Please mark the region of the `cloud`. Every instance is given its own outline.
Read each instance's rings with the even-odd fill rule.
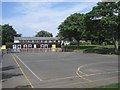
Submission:
[[[18,15],[19,16],[14,16],[10,18],[5,18],[3,19],[3,23],[8,23],[12,25],[16,30],[18,33],[22,33],[23,36],[34,36],[36,33],[37,32],[41,30],[46,30],[52,33],[53,33],[54,37],[56,35],[58,31],[57,28],[59,24],[65,20],[65,18],[71,14],[78,12],[82,12],[85,13],[84,11],[85,9],[89,9],[89,11],[91,6],[91,8],[96,4],[94,3],[78,3],[74,5],[72,5],[69,7],[62,6],[65,8],[61,8],[60,3],[32,3],[28,2],[30,3],[19,3],[19,6],[15,8],[16,12],[18,12]],[[52,7],[56,4],[59,6],[56,7]],[[19,15],[20,14],[22,13],[24,15]]]
[[[2,13],[0,13],[0,23],[2,23]],[[2,7],[2,3],[0,3],[0,7]],[[0,8],[0,12],[2,12],[2,8]]]
[[[2,2],[96,2],[101,1],[103,0],[2,0]],[[111,0],[111,1],[112,1],[113,0]]]

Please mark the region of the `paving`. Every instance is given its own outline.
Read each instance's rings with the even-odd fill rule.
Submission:
[[[23,87],[42,88],[86,88],[95,87],[107,84],[116,83],[118,82],[118,56],[114,55],[110,55],[92,54],[83,54],[75,52],[48,52],[44,53],[16,53],[8,54],[4,55],[3,60],[2,68],[3,74],[3,82],[2,84],[3,88],[18,88]],[[4,74],[11,75],[11,77],[7,77],[7,79]],[[6,67],[7,69],[7,70],[5,69]],[[14,83],[9,83],[12,82]]]

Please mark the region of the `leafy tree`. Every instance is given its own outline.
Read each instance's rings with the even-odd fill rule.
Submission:
[[[60,24],[58,28],[60,35],[63,35],[61,36],[65,38],[63,39],[69,39],[70,40],[75,39],[77,41],[78,47],[79,45],[80,38],[81,40],[84,34],[85,34],[85,30],[84,19],[85,15],[84,14],[76,13],[74,14],[73,14],[66,18],[66,20]]]
[[[17,33],[13,27],[8,24],[4,24],[6,25],[1,25],[2,27],[2,44],[6,44],[6,42],[13,42],[14,41],[14,37],[18,37],[19,36],[20,38],[21,34],[17,34]]]
[[[50,33],[47,31],[46,31],[43,30],[39,32],[34,36],[39,37],[53,37],[52,33]]]
[[[90,35],[90,37],[95,38],[97,38],[99,41],[102,36],[103,40],[101,41],[108,40],[112,40],[116,50],[118,49],[118,21],[119,23],[118,18],[120,6],[120,2],[99,2],[98,1],[97,6],[93,7],[92,11],[90,11],[90,12],[86,14],[85,23],[86,21],[87,31],[89,35],[88,36]]]
[[[62,37],[61,33],[57,33],[56,37]]]

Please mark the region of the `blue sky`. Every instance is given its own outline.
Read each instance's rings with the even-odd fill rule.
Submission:
[[[57,28],[59,24],[65,20],[68,16],[74,13],[84,13],[89,12],[92,8],[92,7],[96,5],[96,2],[2,2],[2,24],[9,24],[13,26],[13,27],[17,32],[22,34],[22,36],[34,36],[37,32],[41,30],[45,30],[51,32],[55,36],[58,32]]]

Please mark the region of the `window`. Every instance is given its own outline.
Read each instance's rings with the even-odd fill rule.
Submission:
[[[49,44],[50,43],[53,41],[49,40]]]
[[[47,40],[43,41],[46,43],[47,43]]]
[[[41,40],[41,43],[43,43],[43,40]]]
[[[43,44],[45,41],[46,40],[43,40]]]
[[[32,42],[32,40],[29,40],[29,42]]]
[[[27,44],[25,44],[24,43],[23,48],[27,48]]]
[[[32,43],[34,43],[34,40],[32,40]]]
[[[34,40],[35,44],[37,41],[38,40]]]
[[[17,48],[20,49],[21,49],[21,45],[18,45]]]
[[[20,44],[21,43],[24,41],[20,40]]]
[[[32,44],[28,44],[28,48],[32,48]]]

